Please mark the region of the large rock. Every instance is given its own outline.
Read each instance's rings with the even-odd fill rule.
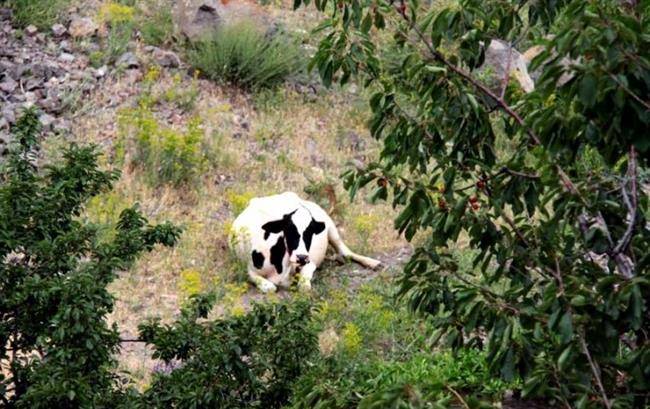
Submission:
[[[235,23],[239,21],[251,21],[264,32],[270,25],[270,19],[259,5],[251,1],[245,0],[178,0],[174,6],[172,15],[176,33],[184,36],[193,41],[199,40],[213,34],[221,25]]]
[[[97,31],[98,27],[96,23],[90,18],[86,17],[73,17],[68,28],[68,32],[72,37],[79,38],[88,36],[93,35]]]
[[[497,39],[493,39],[486,50],[484,62],[477,71],[477,75],[483,79],[495,93],[500,94],[502,89],[508,68],[509,66],[509,81],[516,80],[523,90],[527,93],[534,91],[534,82],[530,76],[527,69],[527,60],[515,49],[505,42]]]
[[[183,35],[191,40],[198,40],[214,32],[219,26],[221,19],[218,10],[220,6],[220,2],[216,0],[178,0],[173,7],[172,13],[175,31]]]
[[[572,79],[576,73],[569,69],[571,65],[579,62],[579,60],[570,58],[565,56],[560,59],[560,65],[566,69],[557,81],[557,86],[562,86]],[[544,51],[546,47],[542,45],[537,45],[531,47],[523,53],[523,57],[527,64],[531,64],[532,60]],[[553,50],[548,60],[543,62],[540,67],[530,73],[532,79],[535,81],[542,75],[542,68],[547,62],[556,57],[555,49]]]

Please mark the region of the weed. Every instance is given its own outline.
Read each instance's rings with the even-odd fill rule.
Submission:
[[[174,74],[172,86],[163,93],[162,97],[164,101],[172,103],[185,112],[191,111],[194,107],[198,98],[199,94],[196,75],[192,80],[188,88],[184,88],[181,86],[182,80],[181,73]]]
[[[142,13],[138,18],[138,26],[144,42],[155,46],[159,46],[171,43],[172,39],[173,27],[171,7],[158,5],[153,1],[149,0],[147,2],[147,10]]]
[[[235,216],[239,215],[248,205],[249,201],[254,197],[253,193],[249,192],[236,193],[235,191],[228,191],[226,194],[226,199],[230,206]]]
[[[359,327],[357,327],[354,323],[350,322],[346,323],[342,331],[342,343],[346,351],[350,353],[355,354],[361,349],[362,339]]]
[[[135,9],[132,7],[113,2],[109,2],[102,5],[99,11],[98,20],[108,26],[109,30],[104,46],[103,63],[113,63],[121,55],[127,51],[129,42],[133,33]]]
[[[204,286],[202,282],[201,275],[197,270],[189,269],[182,271],[180,275],[179,285],[179,289],[182,295],[187,298],[200,293],[204,290]]]
[[[225,26],[212,37],[198,42],[190,49],[188,54],[190,63],[203,72],[205,76],[216,81],[226,81],[250,89],[256,90],[273,87],[280,84],[289,76],[297,72],[301,67],[301,55],[297,44],[285,35],[279,34],[269,39],[249,21]]]
[[[361,214],[356,216],[353,220],[353,226],[356,232],[359,244],[359,251],[366,252],[370,252],[371,250],[370,239],[374,230],[375,226],[380,223],[380,219],[377,215],[373,214]]]
[[[163,127],[157,122],[149,105],[143,102],[136,110],[122,111],[119,117],[120,127],[124,136],[117,149],[126,152],[130,146],[133,150],[132,165],[143,168],[147,171],[149,180],[156,185],[171,184],[175,186],[194,181],[204,168],[206,161],[205,153],[201,148],[204,134],[200,118],[195,117],[190,120],[185,132]]]
[[[10,0],[9,5],[13,13],[13,21],[17,23],[19,27],[25,27],[29,25],[33,25],[42,30],[47,30],[56,22],[70,2],[70,0]]]

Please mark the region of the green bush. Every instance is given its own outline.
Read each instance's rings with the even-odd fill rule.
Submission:
[[[49,30],[52,25],[56,22],[70,2],[70,0],[10,0],[9,5],[13,13],[13,21],[17,23],[19,27],[25,27],[31,24],[42,30]]]
[[[121,138],[118,145],[118,155],[122,158],[129,152],[131,164],[145,171],[148,181],[154,185],[171,184],[177,186],[194,181],[200,174],[206,164],[206,150],[201,120],[197,117],[192,118],[188,123],[186,132],[182,132],[160,125],[156,119],[146,99],[136,109],[122,112],[119,117],[120,126],[122,131]]]
[[[181,316],[174,325],[164,325],[154,322],[140,326],[141,338],[154,346],[154,358],[160,358],[174,367],[173,371],[156,373],[151,385],[143,395],[140,403],[144,408],[159,407],[195,408],[200,407],[229,408],[279,408],[288,401],[292,382],[308,368],[310,357],[316,349],[315,336],[310,326],[311,304],[305,300],[292,301],[279,303],[255,304],[249,313],[207,323],[200,322],[209,312],[215,299],[214,295],[192,296],[189,306],[182,311]]]
[[[277,34],[269,38],[249,21],[225,26],[210,38],[197,42],[188,52],[189,60],[193,67],[210,79],[221,82],[225,81],[246,88],[255,90],[272,87],[282,83],[287,78],[300,70],[302,65],[302,57],[298,45],[285,34]]]
[[[179,236],[179,230],[168,223],[152,227],[134,207],[122,211],[112,236],[104,242],[99,238],[95,226],[80,222],[79,217],[89,199],[110,189],[119,174],[98,169],[98,154],[93,147],[70,146],[64,151],[61,162],[41,170],[34,167],[29,158],[37,145],[39,122],[35,111],[27,110],[12,130],[20,144],[12,149],[9,166],[0,175],[0,292],[0,405],[10,408],[65,408],[115,407],[126,400],[126,390],[121,387],[122,378],[116,375],[113,355],[119,349],[119,330],[114,326],[109,326],[104,318],[113,309],[114,299],[106,288],[116,277],[117,272],[128,268],[140,253],[152,250],[157,243],[172,246]]]
[[[351,294],[338,290],[329,291],[317,305],[313,325],[318,333],[320,355],[313,358],[309,368],[293,385],[290,407],[296,409],[317,408],[321,409],[374,408],[394,407],[407,408],[449,407],[454,398],[452,390],[471,396],[497,401],[508,388],[513,389],[519,386],[515,383],[507,383],[493,377],[488,370],[486,354],[478,349],[466,349],[453,356],[449,351],[428,352],[431,348],[426,334],[433,329],[429,322],[418,317],[396,302],[390,293],[386,293],[387,283],[380,279],[376,279]]]

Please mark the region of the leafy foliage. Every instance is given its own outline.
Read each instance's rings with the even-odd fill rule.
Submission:
[[[114,373],[112,354],[116,352],[119,340],[117,328],[108,326],[103,317],[113,308],[113,297],[105,288],[115,277],[117,271],[127,268],[141,252],[152,250],[155,244],[174,245],[180,230],[169,224],[150,226],[135,207],[125,209],[120,216],[114,237],[109,241],[99,242],[94,226],[81,223],[79,217],[89,199],[109,189],[119,174],[98,169],[98,154],[93,147],[80,147],[73,145],[64,151],[62,163],[47,167],[42,174],[32,165],[30,152],[36,147],[39,128],[38,118],[34,110],[28,110],[19,120],[13,130],[20,144],[12,150],[9,165],[0,177],[0,244],[0,334],[0,362],[4,371],[0,378],[0,398],[6,406],[35,408],[107,406],[123,400],[124,396]]]
[[[429,321],[418,318],[398,304],[391,293],[387,293],[385,283],[376,282],[364,285],[353,295],[337,290],[326,293],[319,304],[313,323],[319,333],[319,346],[320,356],[314,358],[310,368],[294,383],[290,408],[381,408],[390,407],[411,408],[449,407],[453,396],[452,390],[488,398],[500,399],[505,390],[517,386],[493,378],[489,372],[485,353],[474,350],[465,350],[453,356],[449,351],[429,352],[427,337],[432,328]]]
[[[191,303],[183,310],[180,318],[172,325],[164,326],[157,322],[141,325],[141,337],[155,347],[154,357],[158,357],[169,363],[178,362],[177,368],[168,374],[161,373],[156,376],[150,388],[144,393],[141,403],[144,407],[178,407],[279,408],[288,400],[292,382],[305,370],[309,358],[316,348],[315,336],[309,327],[311,306],[306,300],[254,306],[248,314],[203,324],[198,320],[206,318],[215,299],[213,295],[194,296]]]
[[[280,84],[288,77],[301,69],[301,55],[297,44],[287,35],[280,33],[270,36],[266,35],[250,22],[245,21],[224,26],[211,38],[197,42],[188,52],[189,63],[204,75],[213,80],[221,82],[225,81],[246,88],[256,90],[273,87]]]
[[[413,1],[316,1],[316,7],[329,15],[321,27],[326,34],[313,61],[325,83],[349,81],[354,75],[372,92],[370,132],[384,143],[380,157],[363,170],[348,172],[345,183],[351,194],[375,181],[374,199],[391,201],[402,210],[394,226],[410,240],[420,230],[430,237],[407,264],[401,282],[401,293],[415,309],[434,318],[435,337],[457,351],[467,346],[486,346],[490,371],[506,380],[522,376],[524,396],[543,396],[560,402],[564,407],[642,407],[650,402],[649,278],[648,177],[650,106],[650,15],[647,2],[623,2],[606,0],[542,2],[461,0],[428,7]],[[491,39],[501,39],[507,44],[541,46],[529,69],[539,74],[534,91],[525,94],[508,74],[501,79],[502,89],[491,88],[476,75]],[[449,251],[449,243],[466,243],[475,253],[474,272],[463,273]],[[380,52],[391,49],[390,58]]]

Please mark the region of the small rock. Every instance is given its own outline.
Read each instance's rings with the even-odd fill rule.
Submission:
[[[56,119],[52,116],[48,114],[43,114],[39,116],[39,121],[43,127],[44,128],[48,128],[53,124]]]
[[[171,51],[164,50],[157,48],[153,52],[152,56],[155,62],[159,65],[163,67],[175,68],[180,66],[181,62],[177,54]]]
[[[96,78],[100,78],[104,77],[107,73],[108,72],[108,68],[106,65],[102,65],[104,66],[98,68],[94,70],[94,77]]]
[[[7,8],[0,8],[0,20],[8,20],[12,17],[12,13],[11,9]]]
[[[138,59],[134,53],[130,52],[126,52],[119,57],[116,62],[116,66],[121,66],[125,67],[129,69],[135,69],[139,68],[140,64]]]
[[[4,81],[0,84],[0,90],[1,90],[7,93],[11,93],[17,88],[18,84],[17,82],[12,79],[12,78],[7,76]]]
[[[24,93],[25,98],[25,102],[32,104],[33,104],[39,99],[38,97],[38,93],[29,91]]]
[[[37,27],[33,25],[28,25],[25,29],[25,33],[31,36],[34,36],[38,31]]]
[[[66,63],[71,63],[75,60],[75,56],[72,54],[65,52],[64,52],[59,55],[59,60]]]
[[[9,123],[4,117],[0,117],[0,129],[8,129],[9,127]]]
[[[10,106],[5,106],[2,110],[2,118],[6,120],[9,124],[13,124],[17,121],[16,120],[15,114],[13,108]]]
[[[59,48],[61,51],[68,52],[71,50],[71,47],[69,42],[65,40],[64,40],[59,43]]]
[[[87,17],[80,17],[76,16],[78,17],[73,17],[68,28],[68,30],[71,36],[77,38],[93,35],[97,31],[98,27],[92,19]]]
[[[53,96],[49,96],[48,98],[43,99],[38,102],[38,105],[45,110],[49,112],[52,112],[57,113],[61,111],[62,106],[60,101],[59,98]]]
[[[63,36],[67,31],[67,29],[61,24],[57,24],[54,24],[51,28],[53,34],[58,37]]]
[[[25,90],[30,91],[41,88],[43,88],[43,79],[41,78],[31,78],[29,79],[28,79],[24,86]]]

